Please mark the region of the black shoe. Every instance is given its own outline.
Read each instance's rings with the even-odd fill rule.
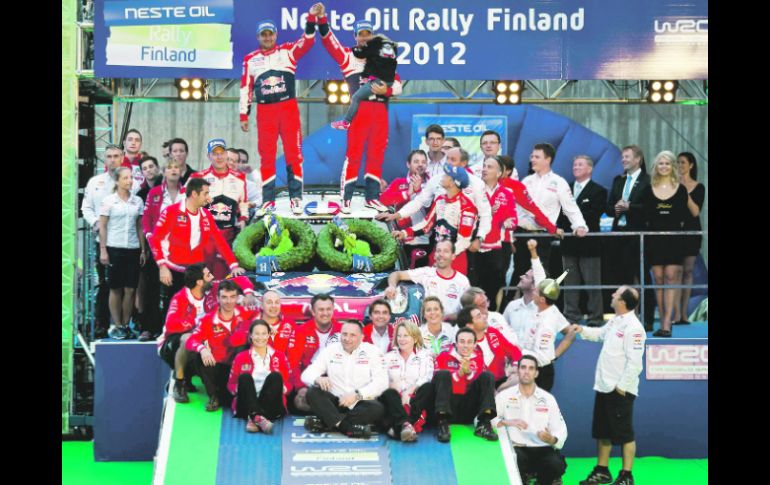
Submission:
[[[645,323],[644,326],[644,328],[646,332],[650,332],[653,331],[654,324],[649,324]]]
[[[193,383],[192,384],[191,379],[184,378],[184,388],[186,392],[197,392],[197,388]]]
[[[655,331],[653,334],[654,337],[659,337],[668,338],[672,337],[672,332],[669,330],[658,329],[660,330]]]
[[[444,443],[448,443],[450,440],[450,432],[448,423],[445,419],[438,422],[438,428],[437,437],[438,441]]]
[[[138,338],[138,341],[143,342],[149,341],[153,338],[152,337],[150,332],[145,330],[146,331],[142,331]]]
[[[632,476],[628,473],[623,473],[621,472],[618,476],[616,480],[611,484],[614,485],[634,485],[634,480]]]
[[[610,484],[613,480],[611,474],[608,472],[600,471],[596,466],[589,475],[586,480],[580,481],[578,485],[587,485]]]
[[[189,403],[189,397],[187,394],[184,384],[182,380],[175,380],[172,395],[172,397],[176,403]]]
[[[221,407],[218,398],[215,396],[211,396],[205,408],[207,412],[212,412],[217,410]]]
[[[489,441],[498,441],[499,437],[492,428],[490,421],[480,421],[476,426],[474,431],[474,435],[481,437]]]
[[[352,424],[344,434],[349,437],[354,438],[369,439],[371,436],[371,430],[369,425]]]
[[[673,321],[672,325],[689,325],[692,323],[689,321],[683,320],[679,320],[674,322]]]
[[[304,428],[308,431],[314,433],[319,433],[329,431],[329,429],[323,422],[320,417],[311,415],[305,417],[304,424]]]

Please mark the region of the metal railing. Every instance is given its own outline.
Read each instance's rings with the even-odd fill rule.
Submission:
[[[707,289],[709,285],[667,285],[645,284],[644,240],[645,236],[684,236],[707,235],[708,231],[628,231],[606,232],[595,232],[587,233],[584,237],[639,237],[640,243],[639,274],[639,284],[623,283],[626,285],[638,289],[640,293],[639,309],[640,313],[640,320],[644,323],[645,311],[645,289]],[[594,290],[617,289],[619,285],[586,285],[560,285],[561,290]],[[530,233],[515,233],[515,238],[554,238],[555,236],[546,232],[534,232]],[[503,286],[502,291],[516,291],[517,286]],[[563,237],[579,237],[571,233],[565,233]]]

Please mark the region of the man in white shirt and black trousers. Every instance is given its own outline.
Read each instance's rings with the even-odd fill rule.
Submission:
[[[492,420],[493,426],[506,429],[499,431],[500,439],[509,442],[516,454],[518,469],[524,484],[528,484],[530,476],[535,475],[539,484],[552,485],[566,472],[566,461],[559,452],[563,447],[568,435],[567,427],[554,396],[536,385],[535,380],[538,374],[538,360],[529,354],[519,358],[517,373],[519,378],[519,384],[499,392],[495,399],[498,416]]]
[[[633,404],[638,393],[639,377],[642,370],[646,336],[644,328],[634,312],[639,300],[638,290],[622,285],[612,296],[612,306],[617,313],[607,324],[600,328],[577,327],[578,333],[586,340],[603,342],[596,369],[594,389],[596,393],[593,418],[592,435],[597,441],[598,463],[586,480],[580,482],[580,485],[608,484],[619,485],[633,485],[634,481],[631,472],[636,449],[633,426]],[[622,469],[614,483],[608,467],[609,458],[613,445],[622,445]]]
[[[554,147],[547,143],[540,143],[535,145],[530,156],[530,162],[534,173],[525,177],[522,181],[536,205],[540,208],[547,218],[555,225],[561,212],[568,218],[575,235],[582,238],[588,231],[588,227],[573,197],[569,185],[564,178],[554,173],[551,168],[556,152]],[[517,282],[520,276],[530,268],[526,240],[517,236],[515,243],[514,264],[514,270],[512,281]],[[517,208],[518,214],[518,225],[514,232],[518,233],[527,232],[540,232],[547,234],[544,228],[537,224],[530,212],[522,208]],[[539,238],[540,257],[547,274],[550,270],[550,257],[552,237]],[[562,237],[564,230],[557,230],[557,237]]]
[[[389,382],[382,352],[374,345],[362,342],[363,334],[360,322],[348,320],[342,326],[340,341],[324,348],[311,365],[306,368],[301,377],[302,381],[308,386],[307,401],[314,415],[306,417],[304,427],[311,432],[338,431],[351,437],[368,439],[371,435],[371,425],[381,420],[384,415],[384,407],[377,399],[388,387]]]

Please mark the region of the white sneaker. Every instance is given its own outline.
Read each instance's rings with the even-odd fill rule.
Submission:
[[[378,211],[379,212],[389,212],[389,211],[388,207],[384,205],[378,200],[374,199],[375,200],[367,200],[365,204],[365,207],[374,209]]]
[[[291,211],[296,215],[301,215],[302,213],[302,199],[300,198],[294,198],[290,200],[291,207]]]
[[[342,203],[340,211],[345,214],[351,214],[352,210],[351,205],[352,201],[350,200],[343,200]]]
[[[265,215],[268,211],[274,211],[275,209],[275,202],[271,201],[266,201],[268,202],[264,202],[262,206],[256,211],[255,216],[261,217]]]

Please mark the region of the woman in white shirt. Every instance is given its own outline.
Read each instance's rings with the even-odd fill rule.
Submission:
[[[389,378],[389,387],[379,398],[385,407],[384,423],[389,435],[394,438],[398,437],[405,442],[415,442],[425,420],[426,411],[433,400],[433,390],[431,382],[433,375],[433,356],[424,346],[420,329],[411,322],[402,322],[396,325],[393,342],[393,349],[384,356]]]
[[[100,211],[99,231],[100,239],[100,262],[107,267],[107,280],[110,288],[109,307],[113,322],[108,332],[109,338],[125,339],[131,336],[128,324],[134,309],[134,296],[138,283],[140,266],[144,264],[146,255],[146,242],[142,232],[141,219],[144,205],[140,197],[130,194],[133,182],[132,169],[125,167],[119,167],[115,174],[116,183],[113,193],[103,199]]]
[[[241,352],[234,358],[227,386],[231,394],[235,397],[232,403],[232,409],[235,416],[247,420],[246,431],[271,433],[274,421],[286,415],[286,397],[288,381],[288,364],[284,353],[274,349],[268,344],[272,329],[266,321],[258,319],[251,324],[248,336],[248,349]]]
[[[435,296],[429,296],[424,299],[422,309],[422,323],[420,327],[421,334],[424,342],[425,348],[429,350],[434,358],[444,351],[451,350],[453,344],[456,331],[456,327],[444,322],[444,309],[440,299]]]

